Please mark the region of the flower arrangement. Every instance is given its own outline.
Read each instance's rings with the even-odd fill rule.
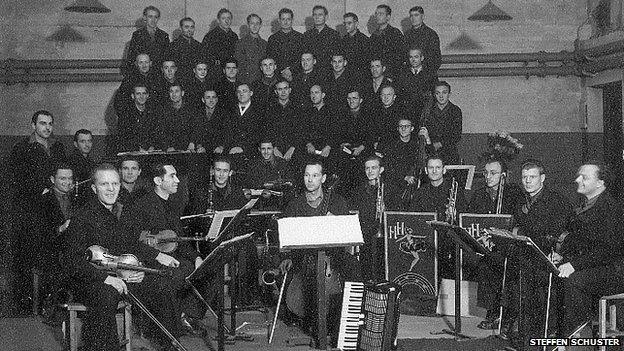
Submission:
[[[523,147],[517,138],[512,137],[510,133],[505,131],[496,131],[488,134],[488,151],[483,154],[482,156],[487,159],[501,159],[507,162],[513,161]]]

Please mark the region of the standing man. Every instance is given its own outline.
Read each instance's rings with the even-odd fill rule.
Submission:
[[[238,61],[234,58],[227,59],[223,66],[223,74],[220,80],[217,82],[216,87],[219,99],[219,103],[224,109],[230,110],[234,108],[237,102],[236,93],[236,88],[238,85]]]
[[[132,88],[131,101],[118,115],[117,128],[119,147],[118,152],[129,151],[150,151],[159,146],[158,108],[153,104],[148,103],[150,95],[146,84],[138,83]]]
[[[458,106],[449,101],[451,90],[450,85],[444,81],[437,81],[434,89],[435,105],[431,109],[429,114],[424,117],[425,121],[425,127],[432,141],[436,152],[444,159],[446,164],[460,164],[460,157],[458,151],[458,145],[461,140],[462,130],[462,111]]]
[[[387,78],[385,73],[386,71],[386,66],[383,60],[379,58],[373,58],[369,64],[369,69],[370,75],[362,85],[361,91],[362,97],[369,108],[376,109],[381,106],[380,96],[381,88],[391,85],[392,81]]]
[[[437,78],[437,72],[441,64],[441,59],[440,40],[437,33],[423,22],[424,16],[424,9],[420,6],[414,6],[409,11],[409,16],[412,26],[405,34],[405,40],[408,48],[421,48],[421,52],[424,57],[424,67],[427,72]]]
[[[583,205],[575,209],[575,215],[568,226],[569,233],[565,238],[562,246],[563,264],[559,265],[560,277],[565,278],[565,336],[569,335],[579,326],[595,316],[599,297],[621,293],[624,289],[624,281],[622,273],[624,269],[624,258],[620,248],[623,244],[623,238],[619,231],[622,227],[622,209],[608,192],[607,184],[610,179],[610,171],[604,164],[597,162],[587,162],[579,168],[576,180],[578,193],[583,196]]]
[[[294,14],[292,10],[287,8],[282,8],[278,13],[278,17],[280,26],[280,30],[269,37],[267,48],[267,56],[276,59],[278,72],[288,81],[292,81],[294,73],[299,70],[299,64],[301,56],[304,50],[303,41],[303,35],[292,28],[292,23],[294,18]]]
[[[134,32],[130,41],[127,58],[127,66],[128,70],[132,70],[132,66],[136,57],[140,54],[147,54],[150,58],[155,67],[161,67],[162,62],[168,52],[170,43],[169,35],[164,31],[157,27],[160,16],[160,9],[150,5],[143,10],[143,21],[145,26]]]
[[[399,91],[400,100],[406,107],[409,111],[411,118],[415,121],[420,121],[423,108],[430,106],[432,99],[432,94],[436,80],[435,76],[428,71],[423,67],[423,60],[425,59],[422,53],[422,49],[416,48],[410,48],[408,52],[409,66],[402,69],[397,78],[397,84]]]
[[[312,10],[312,15],[314,23],[314,27],[306,31],[303,36],[304,50],[311,52],[317,60],[318,67],[321,71],[328,72],[331,70],[331,62],[332,54],[337,48],[339,40],[339,35],[337,31],[327,26],[326,21],[328,14],[327,8],[321,5],[315,5]]]
[[[202,43],[202,53],[203,59],[208,65],[208,67],[220,67],[225,65],[226,61],[234,58],[235,50],[238,39],[238,35],[231,30],[232,14],[229,9],[223,8],[218,11],[217,16],[218,25],[207,33],[204,37]]]
[[[15,276],[13,289],[17,314],[32,311],[28,299],[32,291],[32,280],[30,270],[32,266],[31,253],[34,244],[33,239],[33,206],[44,190],[49,187],[50,178],[53,174],[55,164],[65,162],[65,147],[52,136],[53,131],[54,117],[49,111],[39,110],[32,115],[31,122],[32,134],[14,146],[10,157],[10,167],[13,171],[11,182],[12,196],[12,208],[13,234],[12,238],[13,266]]]
[[[398,73],[403,66],[405,59],[405,42],[404,37],[400,30],[390,25],[392,10],[388,5],[383,4],[376,7],[375,18],[378,27],[372,34],[370,38],[370,46],[373,53],[373,57],[378,57],[382,59],[387,68],[387,75],[393,79]]]
[[[309,89],[311,106],[306,109],[305,118],[304,130],[305,135],[303,139],[309,157],[314,156],[320,156],[325,164],[333,163],[326,168],[334,172],[334,164],[336,151],[331,149],[337,148],[335,135],[339,132],[334,127],[338,121],[324,102],[325,94],[320,85],[314,85]]]
[[[140,177],[142,170],[138,159],[133,157],[125,157],[122,161],[119,167],[119,171],[121,179],[121,183],[118,201],[124,207],[129,208],[139,198],[146,194],[147,192],[146,186]]]
[[[168,106],[164,109],[163,120],[164,128],[161,129],[160,134],[162,149],[167,151],[184,150],[195,150],[195,146],[191,141],[191,130],[193,118],[193,110],[191,106],[187,104],[184,98],[184,91],[179,84],[175,84],[170,87],[169,93],[170,98]]]
[[[261,79],[262,77],[260,66],[263,59],[266,55],[267,41],[261,38],[259,34],[259,31],[262,25],[262,20],[259,15],[253,13],[247,16],[247,23],[249,30],[249,34],[241,38],[236,45],[235,57],[239,63],[239,78],[241,82],[250,83]]]
[[[367,36],[359,31],[358,26],[358,16],[354,13],[350,12],[343,15],[343,22],[346,32],[346,34],[340,39],[339,47],[345,52],[345,60],[349,62],[353,74],[361,78],[368,77],[370,61],[371,57],[370,40]]]
[[[268,57],[262,59],[260,63],[261,77],[257,80],[251,82],[251,88],[254,92],[254,101],[260,106],[263,111],[267,109],[269,105],[275,101],[274,91],[275,89],[275,85],[283,78],[275,74],[276,68],[275,59]]]
[[[88,189],[88,184],[82,182],[89,179],[93,170],[97,166],[91,155],[90,156],[93,144],[91,131],[84,129],[79,129],[74,135],[74,149],[72,153],[68,158],[68,162],[73,172],[73,178],[76,183],[74,190],[74,194],[76,197],[76,203],[78,207],[85,203],[92,194]]]
[[[170,45],[169,56],[177,65],[181,78],[186,79],[191,77],[193,68],[200,57],[201,48],[201,44],[193,37],[195,32],[195,21],[189,17],[185,17],[179,21],[179,28],[181,33]]]

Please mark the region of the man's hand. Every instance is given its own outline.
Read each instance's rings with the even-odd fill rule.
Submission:
[[[175,148],[173,147],[168,147],[166,150],[166,152],[171,152],[175,151]]]
[[[358,147],[353,150],[353,154],[354,156],[358,156],[360,155],[363,150],[364,152],[365,147],[366,146],[362,145]]]
[[[290,147],[287,151],[285,155],[284,154],[284,159],[288,161],[290,161],[291,160],[294,153],[295,149],[294,147]]]
[[[191,141],[188,145],[187,150],[192,151],[190,152],[195,152],[195,144],[192,142]]]
[[[560,266],[559,268],[560,274],[559,272],[559,277],[566,278],[568,278],[571,274],[575,272],[575,270],[572,265],[568,262]]]
[[[59,225],[58,231],[59,233],[63,233],[68,227],[70,223],[70,219],[67,219],[60,227]]]
[[[105,279],[104,283],[108,285],[110,285],[114,288],[121,294],[123,294],[127,293],[127,287],[125,283],[121,278],[110,276],[109,276]]]
[[[161,252],[157,255],[156,260],[161,264],[165,266],[174,267],[179,267],[180,262],[171,256],[168,255]]]
[[[195,269],[196,269],[203,263],[203,259],[201,257],[197,257],[195,260]]]
[[[140,283],[144,279],[145,273],[143,272],[132,272],[125,280],[126,282],[131,283]]]
[[[440,142],[434,142],[433,145],[436,151],[440,150],[442,147],[442,143]]]
[[[236,154],[243,153],[243,149],[240,147],[234,147],[230,149],[229,154]]]
[[[413,176],[407,175],[409,176],[405,176],[404,179],[407,183],[411,185],[414,184],[415,184],[415,179],[417,179]]]
[[[200,153],[205,153],[206,151],[206,149],[200,144],[198,144],[197,149],[197,151],[195,152]]]
[[[279,266],[280,271],[284,274],[291,269],[292,265],[292,260],[290,259],[286,259],[282,261]]]
[[[150,146],[147,151],[147,152],[151,152],[155,151],[155,148],[152,146]]]
[[[281,151],[277,148],[275,146],[274,150],[274,154],[275,156],[280,158],[284,158],[284,156]]]
[[[553,252],[550,256],[549,254],[549,259],[555,264],[560,264],[563,259],[563,257],[557,253],[555,252]]]
[[[219,154],[223,153],[224,149],[224,147],[223,146],[219,146],[215,148],[213,152]]]
[[[311,143],[307,143],[306,146],[307,152],[310,154],[315,154],[316,150],[313,144]]]
[[[324,157],[328,157],[330,153],[331,149],[332,148],[328,145],[324,147],[321,152],[321,156]]]

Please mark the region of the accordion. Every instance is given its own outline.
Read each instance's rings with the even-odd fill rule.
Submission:
[[[399,307],[400,285],[385,281],[387,282],[375,283],[345,282],[337,347],[342,350],[383,351],[396,349],[397,329],[399,317]]]

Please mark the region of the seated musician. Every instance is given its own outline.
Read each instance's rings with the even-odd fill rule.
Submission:
[[[154,188],[128,208],[123,210],[120,220],[120,223],[125,230],[139,242],[147,233],[161,238],[166,235],[164,231],[173,231],[172,236],[182,236],[182,229],[178,212],[169,197],[177,192],[180,181],[177,176],[176,169],[171,164],[156,164],[152,169]],[[153,301],[155,308],[152,312],[158,319],[168,321],[169,331],[175,335],[180,335],[182,311],[186,313],[184,324],[195,319],[202,319],[205,314],[186,285],[184,278],[203,262],[198,254],[188,243],[178,242],[177,248],[166,248],[157,244],[148,249],[154,254],[161,250],[170,254],[172,261],[177,268],[173,270],[173,276],[164,281],[159,277],[149,276],[145,277],[142,286],[156,285],[166,283],[176,293],[169,296],[153,296],[146,290],[145,303],[149,304]],[[160,338],[161,334],[157,333],[153,337]],[[150,262],[145,262],[148,266]]]
[[[130,156],[124,158],[121,162],[119,169],[119,171],[121,178],[121,185],[118,200],[118,202],[127,208],[133,204],[136,200],[146,194],[147,190],[143,180],[140,176],[142,171],[139,161],[137,158]]]
[[[273,196],[269,190],[277,191],[283,193],[286,189],[279,182],[286,180],[292,181],[292,176],[289,162],[282,158],[275,156],[273,142],[271,138],[263,138],[259,145],[258,150],[262,158],[251,162],[247,174],[246,186],[251,189],[263,189],[261,203],[256,205],[255,208],[269,209],[268,208],[276,209],[280,207],[280,198],[277,196]]]
[[[452,185],[452,181],[444,178],[446,171],[444,162],[438,155],[434,155],[427,158],[425,171],[430,182],[417,190],[410,206],[410,211],[415,212],[436,212],[438,220],[455,222],[457,218],[457,213],[464,212],[466,205],[463,189],[457,189],[455,200],[450,198],[450,192]],[[455,264],[454,255],[454,241],[447,235],[441,235],[438,245],[439,277],[447,279],[454,279],[455,274],[454,271]],[[455,203],[455,207],[454,211],[449,207],[452,199]]]
[[[378,216],[382,215],[383,207],[380,202],[383,201],[382,194],[379,188],[382,181],[382,175],[385,169],[381,158],[375,155],[371,155],[364,161],[364,171],[367,179],[355,191],[354,195],[351,199],[351,208],[358,210],[360,222],[364,238],[364,244],[360,249],[359,255],[362,268],[362,274],[365,281],[381,279],[383,264],[379,258],[383,253],[383,244],[377,237],[378,232],[383,229]],[[388,183],[383,183],[385,193]]]
[[[304,172],[304,181],[305,189],[304,193],[290,202],[285,211],[286,217],[299,217],[349,214],[349,209],[346,201],[340,195],[324,191],[322,187],[327,177],[321,160],[314,158],[307,161]],[[296,306],[287,305],[290,311],[302,319],[304,323],[303,327],[316,338],[316,318],[317,314],[316,293],[316,258],[315,254],[296,252],[289,257],[283,260],[280,265],[281,272],[286,272],[292,268],[294,272],[291,277],[299,277],[301,284],[298,288],[288,286],[287,295],[298,296],[291,299],[287,296],[287,300],[295,300],[301,303]],[[357,260],[341,247],[327,252],[332,266],[339,270],[339,276],[348,281],[361,281]],[[327,291],[336,290],[333,294],[328,293],[328,314],[327,318],[328,334],[332,337],[332,342],[336,343],[339,324],[341,304],[341,288],[328,286]]]
[[[248,199],[241,186],[232,182],[232,178],[233,172],[231,168],[231,162],[229,158],[225,157],[217,157],[213,162],[213,166],[214,178],[213,183],[209,185],[210,189],[212,192],[212,199],[213,209],[218,211],[239,209],[247,203]]]
[[[622,209],[609,193],[607,186],[609,179],[609,171],[604,164],[597,162],[590,162],[580,166],[576,180],[578,193],[583,196],[584,203],[575,210],[575,214],[568,226],[569,233],[565,238],[562,245],[561,256],[555,254],[556,261],[564,264],[559,265],[560,277],[565,278],[565,322],[564,335],[568,336],[578,327],[596,315],[599,298],[603,296],[624,293],[624,257],[622,253],[623,237],[619,231],[622,227]]]
[[[86,350],[106,351],[118,349],[119,345],[115,315],[118,303],[129,289],[139,292],[139,285],[146,285],[145,289],[153,299],[146,303],[148,308],[156,307],[168,309],[171,305],[166,297],[175,294],[171,284],[166,281],[171,278],[150,277],[153,283],[144,283],[144,273],[133,273],[123,280],[91,265],[85,258],[85,252],[91,245],[98,245],[108,249],[111,254],[116,256],[127,253],[135,254],[142,263],[166,266],[178,265],[178,261],[173,258],[139,242],[137,238],[123,229],[118,222],[119,207],[117,201],[120,185],[118,170],[110,164],[102,164],[94,170],[92,178],[93,183],[91,187],[96,196],[87,203],[72,219],[66,233],[67,241],[61,262],[70,279],[70,284],[78,301],[83,302],[89,310],[84,319],[83,338]],[[159,320],[167,326],[172,327],[174,320],[165,319],[159,313]]]
[[[557,242],[572,214],[572,206],[566,198],[545,185],[546,173],[543,164],[536,160],[527,160],[522,166],[521,174],[525,197],[514,214],[518,234],[530,237],[542,251],[547,255],[555,251]],[[521,347],[528,348],[531,338],[540,338],[544,336],[545,320],[549,282],[549,275],[545,268],[536,267],[535,261],[529,253],[522,251],[517,254],[521,274],[522,308],[519,315],[519,338],[511,341],[517,341]],[[549,335],[554,334],[558,327],[556,323],[557,319],[557,308],[551,308],[549,322]],[[557,289],[552,289],[551,306],[557,306]],[[507,291],[512,292],[518,290],[511,287]],[[517,301],[518,297],[512,297],[511,301]],[[507,307],[514,307],[515,304],[511,304]]]
[[[501,159],[491,158],[486,163],[483,173],[485,178],[485,186],[476,190],[471,199],[467,212],[481,214],[513,214],[523,196],[521,190],[517,185],[507,182],[507,163]],[[497,248],[493,248],[493,255],[497,255],[494,260],[484,256],[478,268],[479,283],[477,304],[487,309],[486,319],[477,325],[481,329],[498,329],[502,285],[504,266],[504,260]],[[501,334],[506,333],[513,322],[515,316],[505,313]],[[512,278],[512,267],[508,263],[506,280],[515,279],[517,275],[515,270]],[[500,213],[497,208],[499,201],[499,195],[502,196],[500,204]],[[514,309],[506,309],[504,312],[510,312]]]
[[[58,294],[62,286],[63,279],[59,260],[59,256],[65,245],[65,233],[70,223],[70,219],[75,211],[74,197],[71,192],[73,188],[73,171],[68,165],[63,163],[56,165],[54,173],[50,178],[53,187],[45,190],[39,199],[35,213],[38,218],[34,222],[37,227],[37,242],[31,249],[38,250],[38,254],[31,256],[36,258],[35,267],[46,274],[41,275],[40,290],[40,301],[44,301],[42,308],[43,316],[48,318],[48,322],[54,322],[54,309],[45,310],[59,302]]]

